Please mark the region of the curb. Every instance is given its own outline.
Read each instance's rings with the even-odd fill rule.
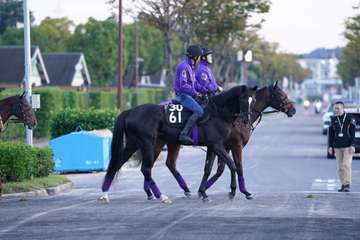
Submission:
[[[54,187],[46,188],[44,188],[37,190],[26,192],[15,193],[3,194],[0,198],[1,201],[1,198],[22,198],[37,197],[41,197],[52,196],[57,195],[65,191],[72,189],[72,188],[74,184],[71,182],[65,184]]]

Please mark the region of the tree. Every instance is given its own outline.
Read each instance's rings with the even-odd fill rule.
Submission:
[[[71,33],[70,29],[74,26],[74,24],[71,20],[66,17],[58,18],[54,18],[46,17],[40,24],[38,28],[39,28],[39,32],[40,32],[47,36],[47,40],[46,46],[42,46],[42,50],[45,51],[65,51],[66,49],[66,43],[69,39],[71,37]]]
[[[354,85],[354,80],[356,77],[360,77],[360,19],[360,15],[358,15],[348,19],[345,24],[346,29],[344,35],[348,42],[344,49],[337,68],[339,74],[347,85]]]
[[[8,0],[4,1],[0,1],[0,34],[3,34],[8,27],[16,27],[17,22],[23,22],[23,2],[19,0]],[[30,21],[33,22],[34,18],[31,11],[30,14]]]
[[[255,74],[257,79],[261,79],[264,84],[271,84],[277,80],[281,80],[285,77],[291,80],[299,83],[308,77],[310,73],[306,70],[302,68],[300,64],[297,61],[295,56],[291,54],[278,52],[278,43],[270,43],[258,38],[255,40],[253,37],[252,47],[254,51],[254,59],[260,63],[257,65],[253,65],[252,69]]]
[[[117,23],[112,20],[98,21],[92,18],[89,18],[88,22],[77,26],[73,35],[72,35],[67,43],[67,49],[71,51],[77,51],[82,52],[85,54],[90,73],[92,78],[93,86],[109,86],[114,81],[116,74],[117,46]]]
[[[139,51],[138,56],[144,60],[144,70],[145,74],[153,73],[161,70],[164,63],[163,46],[163,38],[161,32],[157,29],[153,27],[143,23],[142,21],[138,21],[138,25],[136,30],[135,23],[125,25],[124,28],[124,50],[125,66],[128,66],[129,63],[135,63],[135,53],[136,35],[135,31],[138,31],[138,47]]]
[[[31,44],[39,46],[43,52],[61,52],[66,50],[66,43],[71,36],[70,27],[73,26],[73,22],[67,18],[59,18],[59,19],[47,17],[41,22],[39,26],[32,26],[30,35],[31,39]],[[23,45],[23,28],[8,27],[1,37],[2,44],[13,45]]]

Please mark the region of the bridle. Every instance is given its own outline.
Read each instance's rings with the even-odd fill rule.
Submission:
[[[276,113],[282,111],[280,112],[285,112],[285,113],[289,111],[289,105],[292,104],[288,101],[287,97],[283,97],[282,96],[278,97],[280,98],[279,110],[274,110],[267,113]],[[254,112],[258,114],[259,115],[252,124],[250,120],[249,126],[250,125],[251,132],[253,132],[261,121],[264,113],[261,111],[255,109],[255,106],[252,110],[252,112]],[[268,88],[268,93],[270,97],[269,99],[275,99],[275,94],[273,90],[271,89],[274,87],[270,86]],[[254,124],[254,123],[256,123],[255,127]]]
[[[280,99],[279,108],[280,109],[273,112],[278,112],[280,111],[286,113],[289,111],[290,106],[288,106],[292,103],[289,101],[288,102],[288,98],[284,96],[280,95],[279,97]],[[268,89],[270,97],[270,99],[274,99],[275,98],[275,94],[273,90],[272,91],[272,87],[269,87]]]

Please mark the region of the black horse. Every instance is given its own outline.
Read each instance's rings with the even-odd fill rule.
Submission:
[[[168,125],[165,119],[165,112],[163,106],[152,104],[145,104],[119,114],[121,115],[116,119],[111,149],[111,157],[101,190],[105,193],[100,199],[109,202],[108,191],[115,175],[126,161],[131,157],[134,152],[140,149],[142,156],[142,160],[141,171],[145,177],[144,188],[149,189],[154,193],[155,197],[166,203],[171,203],[170,199],[166,196],[162,194],[151,176],[151,172],[154,162],[154,155],[155,145],[158,138],[164,139],[168,142],[182,144],[177,140],[181,130]],[[205,109],[205,114],[209,114],[209,119],[199,126],[198,135],[198,145],[210,147],[214,153],[223,159],[231,170],[231,187],[232,191],[236,191],[236,176],[234,163],[227,153],[224,147],[224,142],[230,137],[232,122],[240,116],[247,122],[249,121],[250,111],[249,98],[255,99],[257,87],[250,88],[246,86],[236,86],[229,90],[216,96],[211,97],[208,104]],[[124,148],[124,133],[126,137],[126,143]]]
[[[281,112],[285,113],[288,117],[292,117],[296,112],[296,110],[284,91],[278,87],[278,81],[273,84],[257,90],[256,95],[256,101],[253,105],[251,110],[250,123],[245,123],[239,118],[233,122],[230,137],[224,143],[224,147],[229,153],[230,149],[236,166],[236,171],[238,176],[239,190],[245,195],[247,199],[252,199],[251,194],[246,190],[244,176],[243,178],[242,151],[250,138],[251,134],[261,120],[262,112],[269,106]],[[180,149],[181,144],[167,142],[162,139],[157,140],[154,156],[156,160],[165,144],[168,148],[167,155],[166,164],[169,169],[177,181],[179,185],[184,191],[185,196],[189,197],[191,194],[186,182],[176,168],[176,163]],[[202,183],[199,189],[199,194],[205,202],[208,198],[205,192],[221,175],[223,173],[225,162],[219,158],[218,161],[219,162],[216,174],[207,181],[205,180],[209,177],[213,163],[213,159],[211,158],[206,162],[207,164],[204,169],[204,175]],[[144,188],[149,200],[154,198],[151,190]],[[211,150],[208,148],[208,155],[211,155]],[[233,199],[234,195],[230,193],[229,197]]]

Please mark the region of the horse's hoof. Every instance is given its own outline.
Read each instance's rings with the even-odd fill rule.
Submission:
[[[228,196],[230,200],[233,200],[235,198],[235,194],[231,192],[229,192]]]
[[[191,192],[189,191],[185,191],[184,194],[187,198],[191,198]]]
[[[172,204],[172,200],[166,196],[165,195],[161,195],[160,199],[162,203],[168,204]]]
[[[246,199],[251,200],[254,198],[250,195],[248,195],[247,194]]]
[[[150,200],[154,200],[156,198],[152,195],[150,196],[148,196],[147,199]]]
[[[102,196],[98,198],[98,201],[108,204],[109,202],[109,197],[107,196]]]
[[[202,197],[202,201],[205,202],[210,202],[210,200],[208,196],[204,196],[206,197]]]

